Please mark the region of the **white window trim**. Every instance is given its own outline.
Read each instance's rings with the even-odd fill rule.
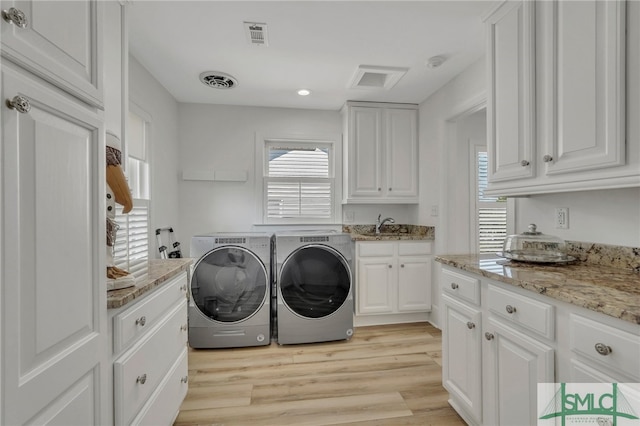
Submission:
[[[255,225],[312,225],[316,224],[329,225],[339,224],[342,213],[342,136],[338,134],[329,135],[289,134],[280,135],[271,137],[255,133],[255,153],[254,157],[255,179]],[[309,145],[324,146],[329,146],[333,154],[330,156],[329,173],[333,173],[333,184],[332,217],[325,219],[315,218],[311,221],[298,218],[267,218],[267,204],[265,187],[266,181],[265,177],[268,163],[267,152],[267,144],[280,144],[288,146],[297,146],[304,147]]]

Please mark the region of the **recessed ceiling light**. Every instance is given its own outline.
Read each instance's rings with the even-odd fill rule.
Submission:
[[[308,96],[311,92],[309,90],[305,89],[299,89],[297,93],[301,96]]]

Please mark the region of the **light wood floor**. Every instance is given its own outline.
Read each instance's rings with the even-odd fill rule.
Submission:
[[[447,403],[447,394],[441,385],[441,332],[427,323],[406,324],[357,328],[351,341],[279,346],[275,343],[262,347],[231,349],[189,350],[189,391],[176,420],[175,425],[317,425],[465,425],[463,421]]]

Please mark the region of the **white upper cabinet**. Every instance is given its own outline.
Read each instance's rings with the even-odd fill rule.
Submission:
[[[2,1],[2,25],[1,38],[3,59],[8,59],[88,103],[97,107],[103,107],[103,85],[101,49],[102,2],[95,0],[81,1]]]
[[[348,102],[343,111],[345,128],[344,202],[349,203],[418,203],[417,137],[418,125],[417,105],[405,104],[388,104],[357,102]]]
[[[638,126],[626,127],[627,101],[637,114],[637,83],[629,79],[632,89],[628,91],[626,78],[637,65],[640,41],[637,32],[626,34],[626,21],[638,20],[637,10],[627,17],[628,4],[623,0],[601,1],[538,1],[506,0],[487,16],[489,93],[488,114],[488,146],[490,162],[488,195],[524,195],[569,191],[640,186],[640,147],[637,140]],[[630,145],[626,145],[628,130]]]
[[[528,178],[535,176],[535,41],[535,3],[531,1],[515,1],[506,3],[487,20],[488,58],[490,85],[488,96],[487,124],[489,149],[492,154],[489,174],[491,182]]]

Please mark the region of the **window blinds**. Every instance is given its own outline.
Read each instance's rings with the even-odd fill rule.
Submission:
[[[114,261],[117,267],[129,272],[136,277],[140,277],[148,273],[149,247],[149,234],[148,230],[149,214],[149,200],[134,199],[134,207],[128,214],[122,214],[122,206],[117,206],[115,220],[119,227],[116,236],[116,243],[114,249]]]

